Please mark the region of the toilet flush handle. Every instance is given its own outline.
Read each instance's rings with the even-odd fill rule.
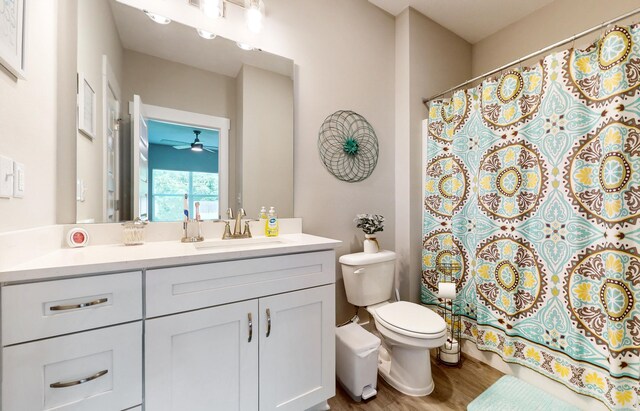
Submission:
[[[366,267],[362,267],[357,269],[354,271],[354,275],[355,273],[356,275],[364,273],[366,269],[364,268]]]

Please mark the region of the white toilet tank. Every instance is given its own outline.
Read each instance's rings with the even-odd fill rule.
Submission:
[[[339,258],[339,261],[342,266],[342,270],[346,293],[348,302],[355,306],[364,307],[390,300],[392,296],[394,285],[395,261],[396,254],[391,251],[384,250],[377,253],[357,253],[344,255]]]

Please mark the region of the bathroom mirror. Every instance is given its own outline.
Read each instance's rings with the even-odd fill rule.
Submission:
[[[78,0],[78,104],[76,219],[78,223],[120,222],[139,217],[153,221],[182,221],[186,207],[190,216],[196,217],[196,202],[201,219],[226,218],[226,208],[244,207],[248,216],[256,218],[261,206],[275,206],[280,217],[293,217],[293,61],[261,50],[243,50],[233,41],[208,33],[174,22],[164,24],[154,21],[143,11],[113,0]],[[193,7],[186,0],[184,7]]]

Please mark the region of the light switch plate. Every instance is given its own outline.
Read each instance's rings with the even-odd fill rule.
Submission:
[[[23,164],[17,162],[13,162],[13,197],[18,198],[23,198],[25,193],[25,168]]]
[[[13,160],[6,157],[0,156],[0,198],[10,198],[13,194]]]

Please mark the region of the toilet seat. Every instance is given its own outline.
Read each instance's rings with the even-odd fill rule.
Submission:
[[[446,332],[446,323],[440,316],[428,308],[414,303],[403,301],[398,301],[373,308],[373,313],[380,326],[404,336],[422,339],[432,339],[441,338]]]

